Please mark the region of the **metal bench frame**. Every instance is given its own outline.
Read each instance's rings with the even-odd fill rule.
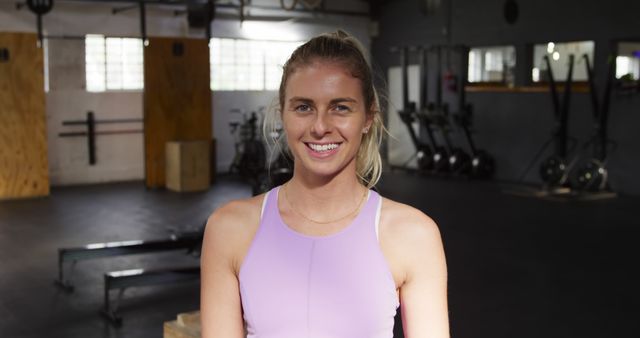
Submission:
[[[200,266],[193,266],[191,267],[184,267],[154,270],[136,269],[109,272],[104,274],[104,307],[99,311],[103,316],[109,320],[112,325],[119,326],[122,324],[122,318],[118,312],[118,308],[124,294],[126,288],[134,287],[171,284],[178,282],[182,282],[200,280]],[[114,303],[111,302],[110,291],[119,290],[118,296]]]
[[[199,254],[199,250],[202,242],[203,235],[203,231],[193,231],[176,234],[172,234],[168,239],[152,240],[136,240],[88,244],[82,247],[68,248],[58,248],[58,278],[54,280],[54,284],[59,287],[68,292],[73,292],[74,286],[70,279],[74,268],[77,261],[118,256],[159,252],[178,250],[185,250],[189,253]],[[65,273],[64,268],[65,262],[72,262],[65,280]]]

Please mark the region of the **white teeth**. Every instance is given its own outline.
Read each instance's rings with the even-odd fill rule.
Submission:
[[[327,151],[332,150],[338,147],[338,144],[334,143],[330,144],[325,144],[321,145],[317,144],[309,143],[309,147],[318,152],[323,152]]]

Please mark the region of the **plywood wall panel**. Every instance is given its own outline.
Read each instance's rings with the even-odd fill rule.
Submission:
[[[145,168],[146,186],[151,187],[165,187],[165,144],[169,141],[190,141],[203,140],[212,141],[212,131],[211,94],[209,82],[209,52],[208,41],[201,39],[169,38],[150,38],[144,52],[144,117],[145,139]],[[179,43],[183,47],[174,47]]]
[[[36,44],[37,38],[35,34],[25,33],[0,33],[0,48],[5,48],[9,50],[9,59],[5,62],[0,61],[0,199],[23,198],[28,197],[45,196],[49,194],[49,184],[46,127],[44,81],[43,51]]]

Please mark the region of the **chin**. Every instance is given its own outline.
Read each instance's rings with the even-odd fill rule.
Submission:
[[[304,161],[300,161],[299,165],[295,167],[299,167],[302,173],[315,175],[321,177],[330,178],[334,177],[338,175],[344,171],[349,167],[349,162],[345,163],[341,161],[335,161],[320,163],[311,159],[305,159]]]

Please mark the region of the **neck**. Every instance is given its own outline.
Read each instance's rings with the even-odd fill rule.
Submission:
[[[285,188],[287,195],[294,205],[292,207],[309,217],[316,219],[328,219],[327,215],[338,215],[346,214],[354,210],[362,200],[362,196],[366,193],[366,188],[359,181],[354,170],[343,170],[339,173],[333,176],[320,176],[307,174],[294,170],[294,174],[291,180],[287,183]]]

